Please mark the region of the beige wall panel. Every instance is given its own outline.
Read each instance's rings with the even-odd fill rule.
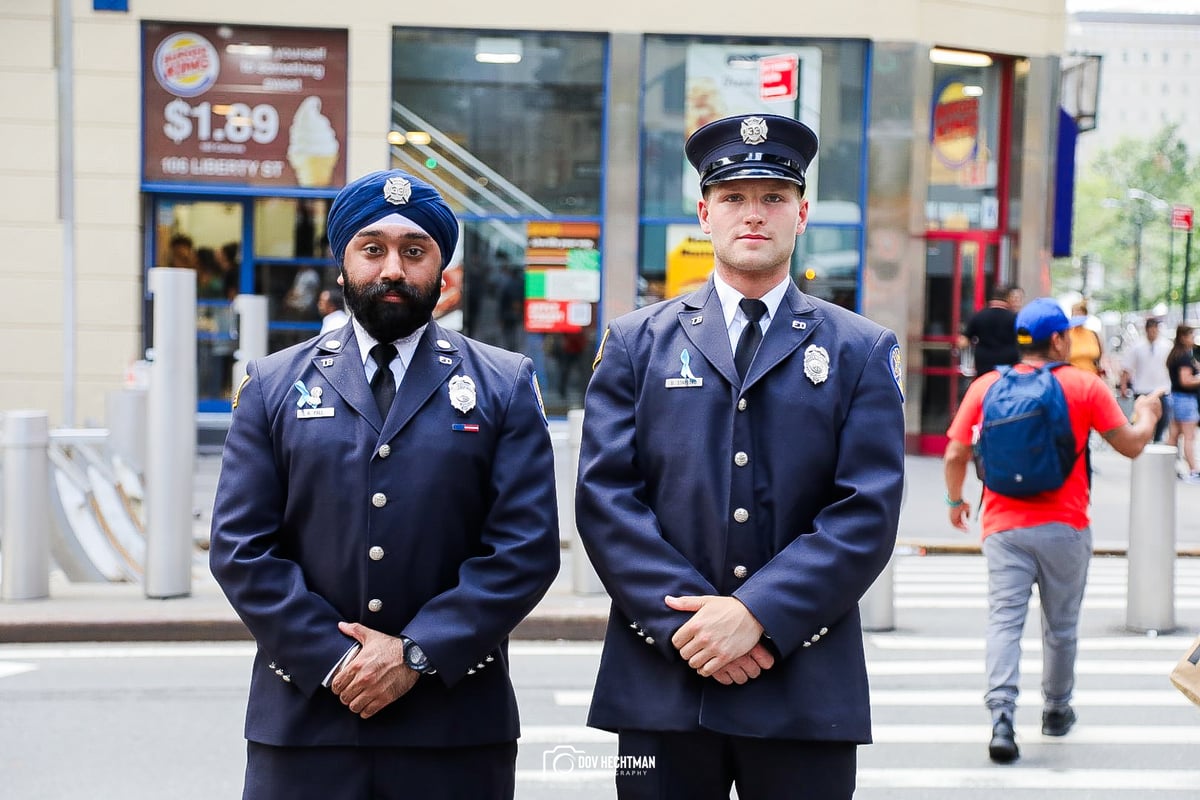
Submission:
[[[75,140],[75,171],[79,178],[113,176],[126,179],[130,174],[137,175],[140,171],[140,131],[135,125],[106,125],[79,126]]]
[[[23,172],[33,167],[40,170],[56,168],[57,159],[57,134],[54,122],[49,120],[44,122],[6,122],[0,126],[0,141],[4,142],[0,150],[0,174],[10,170],[16,172]]]
[[[76,222],[91,224],[102,223],[125,227],[136,225],[140,219],[140,197],[136,172],[118,178],[78,174],[76,184]]]
[[[41,346],[42,335],[39,329],[60,327],[62,306],[62,286],[60,270],[56,261],[40,273],[27,273],[21,277],[18,292],[19,302],[10,303],[4,314],[5,329],[13,326],[35,330],[27,340],[29,346],[36,348]],[[56,242],[48,251],[58,250]],[[12,357],[10,352],[5,357]]]
[[[5,12],[0,18],[0,69],[15,67],[21,71],[47,69],[52,69],[54,65],[54,29],[52,20],[49,16],[39,19],[24,17],[12,17]]]
[[[138,16],[105,14],[77,20],[74,30],[76,71],[82,73],[90,72],[115,73],[132,76],[140,72],[140,25]]]
[[[127,330],[133,327],[130,321],[129,309],[138,298],[139,285],[136,280],[92,275],[88,277],[81,277],[77,284],[77,306],[78,318],[81,328],[90,328],[95,331]]]
[[[36,174],[10,174],[2,176],[4,191],[0,192],[0,220],[20,224],[53,221],[57,219],[55,162],[40,167]]]
[[[5,256],[0,261],[0,273],[12,276],[37,275],[51,269],[57,272],[61,257],[61,227],[52,220],[36,223],[15,223],[0,216],[4,221],[0,226],[0,247]],[[9,315],[7,311],[0,321],[6,321]]]
[[[120,225],[77,225],[76,242],[77,263],[81,274],[90,279],[108,279],[140,281],[142,272],[140,229],[130,221]]]
[[[1027,0],[1023,3],[986,5],[980,4],[971,8],[964,8],[961,3],[942,1],[925,3],[919,41],[1005,53],[1037,56],[1062,53],[1066,34],[1066,19],[1063,2],[1050,0],[1040,4]],[[1042,7],[1035,10],[1022,7],[1030,4]]]
[[[50,71],[13,70],[0,71],[0,119],[8,121],[52,121],[57,117],[56,94],[56,75]],[[4,127],[0,123],[0,131]]]
[[[78,125],[106,124],[111,125],[133,125],[136,132],[140,124],[140,81],[135,75],[116,73],[77,73],[75,84],[75,117]]]

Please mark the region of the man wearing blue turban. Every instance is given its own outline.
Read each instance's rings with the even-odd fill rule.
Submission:
[[[210,559],[212,572],[257,643],[245,727],[248,749],[245,799],[513,798],[518,717],[508,666],[507,637],[544,594],[558,571],[558,532],[552,448],[531,360],[470,339],[431,320],[444,269],[458,244],[459,222],[434,187],[399,170],[373,172],[344,187],[330,207],[326,230],[351,319],[345,326],[251,363],[235,397],[214,509]]]

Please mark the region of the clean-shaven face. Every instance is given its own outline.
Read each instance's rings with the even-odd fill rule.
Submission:
[[[721,182],[711,185],[697,205],[701,228],[711,236],[715,254],[715,266],[723,275],[741,273],[784,275],[788,273],[796,237],[805,230],[809,203],[800,196],[799,186],[788,181],[772,179],[745,179]]]

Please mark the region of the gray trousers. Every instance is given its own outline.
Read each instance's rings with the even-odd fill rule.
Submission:
[[[1038,585],[1042,614],[1043,662],[1042,683],[1045,710],[1060,709],[1069,704],[1073,690],[1079,616],[1092,549],[1091,527],[1078,530],[1060,522],[999,532],[985,537],[982,547],[988,566],[988,619],[986,641],[986,666],[988,686],[985,701],[994,719],[1000,712],[1014,712],[1019,690],[1019,666],[1021,655],[1021,640],[1033,585]]]

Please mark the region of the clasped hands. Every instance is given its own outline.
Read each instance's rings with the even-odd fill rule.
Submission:
[[[361,649],[350,661],[341,667],[330,684],[331,689],[349,710],[364,719],[371,717],[412,689],[421,675],[405,665],[402,640],[369,628],[358,623],[338,622],[339,630],[359,642]]]
[[[692,596],[682,597],[666,596],[665,601],[667,606],[677,611],[694,612],[692,616],[671,638],[672,644],[693,669],[703,677],[711,677],[725,685],[746,683],[774,665],[774,658],[770,651],[760,643],[764,628],[742,602],[734,597],[718,596]]]

